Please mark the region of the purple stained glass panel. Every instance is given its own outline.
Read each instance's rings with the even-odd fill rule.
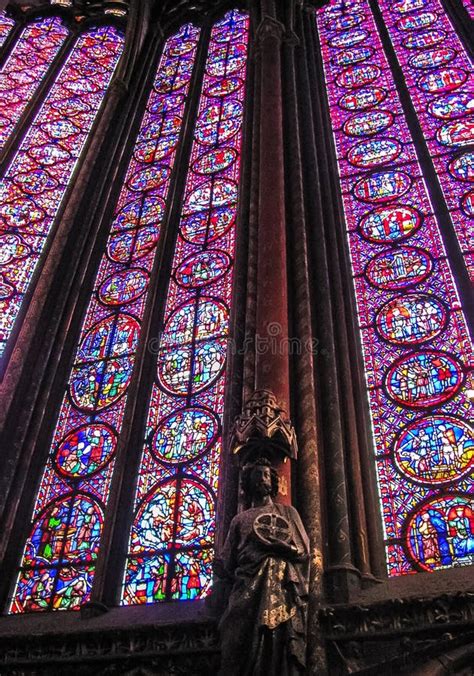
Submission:
[[[68,534],[64,515],[71,519],[77,518],[82,503],[70,503],[66,497],[71,490],[81,491],[104,510],[114,467],[115,450],[122,426],[128,388],[132,374],[149,284],[170,185],[170,176],[174,164],[199,36],[199,29],[187,24],[166,42],[115,212],[108,241],[100,265],[82,328],[79,344],[51,445],[50,456],[43,475],[35,509],[33,530],[28,540],[11,612],[47,609],[74,609],[88,598],[94,575],[93,568],[84,564],[81,552],[73,548],[59,570],[57,560],[46,562],[55,565],[45,571],[40,567],[45,564],[44,552],[38,543],[45,542],[62,553],[74,545],[64,544]],[[97,554],[103,522],[97,518],[93,528],[82,533],[83,549],[92,552],[89,558],[93,561]],[[70,596],[60,590],[65,562],[70,566],[70,586],[79,592]],[[145,171],[165,178],[158,182],[134,180],[136,176]],[[146,142],[148,149],[145,158],[138,151]],[[117,236],[128,237],[114,247]],[[168,80],[163,79],[163,72],[171,74]],[[85,510],[93,516],[92,505]]]
[[[474,122],[471,116],[474,110],[474,77],[470,60],[464,48],[439,0],[426,0],[422,10],[411,12],[401,19],[400,8],[387,0],[381,0],[380,8],[407,85],[435,167],[470,276],[474,281],[474,218],[464,207],[465,198],[469,191],[469,183],[474,181],[473,157],[467,146],[474,144]],[[434,18],[429,29],[443,35],[442,41],[428,44],[417,42],[418,31],[413,28],[402,29],[400,22],[404,20],[418,20],[428,14]],[[468,1],[472,11],[473,4]]]
[[[68,186],[122,52],[123,36],[116,28],[103,26],[90,29],[79,37],[0,182],[0,282],[6,285],[7,292],[0,302],[1,319],[0,328],[0,356],[4,351],[22,306],[25,295],[30,288],[33,276],[39,265],[51,230],[55,222]]]
[[[145,444],[139,474],[125,575],[122,604],[140,604],[164,600],[201,598],[208,593],[211,582],[215,507],[221,439],[221,420],[224,402],[225,368],[229,323],[240,163],[249,20],[247,14],[233,10],[214,25],[211,34],[182,208],[157,362],[157,372],[149,406]]]
[[[363,349],[389,576],[474,563],[474,539],[468,493],[473,490],[469,472],[473,460],[474,432],[467,423],[470,406],[467,394],[473,349],[452,274],[389,65],[367,4],[354,0],[342,3],[334,0],[318,12],[317,23],[320,32],[330,110],[337,155]],[[432,40],[427,31],[438,25],[430,0],[402,0],[390,3],[404,41],[410,39],[410,57],[418,53],[411,38]],[[353,16],[365,16],[353,29],[347,30],[344,42],[350,42],[351,31],[365,31],[364,47],[372,47],[371,55],[357,65],[361,73],[378,73],[370,82],[349,78],[343,65],[337,67],[337,54],[345,49],[334,26]],[[388,111],[391,117],[390,127],[376,126]],[[464,175],[469,171],[465,163],[460,162],[451,168]],[[437,61],[446,58],[446,51],[429,57]],[[420,68],[420,77],[425,77],[428,71]],[[373,116],[360,119],[361,112]]]
[[[55,57],[65,42],[69,32],[58,17],[40,18],[27,25],[20,34],[0,73],[0,149],[2,148],[21,117],[33,95],[42,82]]]
[[[14,20],[6,15],[5,12],[0,12],[0,47],[2,47],[7,39],[9,35],[15,24]]]

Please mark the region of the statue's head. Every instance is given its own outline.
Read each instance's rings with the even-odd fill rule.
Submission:
[[[257,496],[261,497],[268,495],[275,497],[278,492],[278,475],[276,471],[272,466],[269,460],[265,458],[260,458],[243,466],[241,478],[241,484],[244,494],[247,499]]]

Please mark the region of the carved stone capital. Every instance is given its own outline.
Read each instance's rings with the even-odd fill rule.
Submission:
[[[286,417],[284,409],[279,405],[275,396],[270,390],[256,390],[249,400],[244,404],[242,412],[235,420],[231,442],[231,447],[234,454],[238,454],[245,462],[248,457],[259,453],[263,445],[268,450],[268,454],[281,458],[297,458],[297,444],[295,432],[290,420]]]
[[[281,45],[285,35],[286,30],[284,24],[269,15],[265,14],[257,28],[255,34],[255,45],[257,51],[261,49],[267,40],[275,40],[279,46]]]

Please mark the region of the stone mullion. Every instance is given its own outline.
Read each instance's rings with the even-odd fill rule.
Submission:
[[[338,600],[346,600],[352,588],[357,586],[359,574],[354,564],[354,554],[351,540],[350,517],[349,478],[347,473],[343,397],[341,390],[338,354],[339,340],[337,321],[341,320],[333,313],[338,301],[337,290],[334,286],[334,253],[331,240],[328,236],[326,222],[331,216],[332,205],[327,189],[326,178],[322,175],[321,156],[327,151],[328,141],[321,119],[320,103],[325,94],[325,85],[318,71],[316,59],[318,44],[314,16],[308,12],[305,17],[309,79],[314,126],[307,134],[311,141],[305,144],[307,174],[312,180],[306,191],[312,246],[310,250],[310,257],[313,263],[313,281],[315,334],[318,340],[318,356],[315,361],[317,384],[316,395],[322,445],[322,457],[325,494],[327,558],[325,573],[329,594]]]
[[[183,118],[181,137],[174,164],[174,169],[167,198],[168,208],[162,223],[160,240],[150,279],[150,285],[141,330],[134,371],[130,383],[121,434],[117,445],[116,464],[111,484],[110,495],[105,514],[105,524],[97,564],[97,570],[91,597],[91,604],[117,605],[120,601],[121,583],[128,549],[130,529],[134,506],[134,496],[140,461],[142,456],[144,433],[151,389],[156,376],[156,350],[150,348],[152,342],[156,344],[162,324],[181,209],[193,137],[193,131],[199,102],[210,31],[208,26],[202,30],[190,88],[190,95]],[[149,67],[147,78],[150,85],[156,73],[157,53]],[[151,87],[144,86],[142,91],[147,100]],[[132,148],[136,136],[131,141]]]
[[[316,409],[314,372],[315,346],[313,341],[311,287],[308,253],[308,226],[306,214],[304,192],[309,187],[304,175],[302,149],[307,142],[307,127],[311,125],[312,112],[309,97],[309,84],[305,54],[305,43],[302,7],[298,4],[295,9],[294,23],[283,46],[284,66],[284,95],[286,140],[287,196],[289,255],[290,280],[290,307],[292,318],[292,334],[298,338],[292,358],[294,365],[292,384],[292,413],[298,437],[298,459],[296,464],[294,481],[298,498],[294,501],[299,510],[310,540],[310,574],[308,628],[308,669],[310,673],[326,674],[326,663],[318,616],[323,594],[323,546],[321,502],[321,483],[319,457],[321,452]]]
[[[465,7],[460,0],[440,0],[457,33],[464,44],[472,60],[474,57],[474,23]]]
[[[58,226],[25,317],[5,378],[0,389],[5,403],[2,413],[6,422],[2,439],[6,471],[2,473],[0,508],[4,509],[0,529],[0,558],[5,553],[5,574],[1,576],[6,585],[19,557],[18,546],[26,538],[36,485],[46,458],[49,442],[73,356],[80,329],[80,320],[88,299],[97,267],[95,254],[103,247],[107,234],[108,222],[102,222],[118,166],[117,152],[124,152],[120,145],[120,132],[127,123],[126,118],[119,115],[119,106],[124,102],[134,63],[125,68],[119,67],[108,89],[104,103],[86,148]],[[125,45],[124,54],[129,49],[134,39],[132,34]],[[111,129],[118,133],[111,144],[109,133]],[[8,593],[2,586],[0,596]],[[15,532],[15,540],[10,538],[10,532]]]

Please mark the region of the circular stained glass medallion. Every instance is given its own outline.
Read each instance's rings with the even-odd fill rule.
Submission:
[[[193,351],[191,345],[178,346],[161,351],[158,358],[158,375],[160,384],[165,391],[177,396],[192,396],[208,388],[220,377],[225,364],[227,344],[227,338],[222,339],[210,339],[203,343],[198,344]]]
[[[395,290],[404,289],[425,280],[432,271],[432,260],[427,251],[419,248],[403,246],[395,249],[382,252],[370,260],[366,269],[366,275],[370,283],[376,287],[385,290]]]
[[[170,93],[165,97],[157,97],[150,101],[147,110],[154,115],[166,115],[168,112],[173,111],[183,105],[185,101],[185,95],[180,92],[172,94]]]
[[[159,237],[160,229],[155,226],[150,226],[135,230],[120,232],[111,237],[107,247],[107,251],[109,258],[113,261],[121,263],[127,263],[133,260],[137,260],[143,257],[149,253],[156,247]]]
[[[431,415],[415,421],[404,428],[396,441],[394,448],[394,455],[395,461],[400,471],[411,480],[425,484],[442,485],[453,481],[457,481],[472,470],[474,463],[474,431],[467,422],[445,415]]]
[[[328,29],[336,31],[341,30],[341,31],[356,27],[361,24],[364,19],[364,15],[360,13],[359,14],[353,13],[347,13],[328,19],[325,24]]]
[[[190,72],[192,68],[192,59],[187,63],[183,63],[182,61],[178,64],[177,62],[172,65],[160,69],[153,85],[156,92],[160,94],[166,94],[180,90],[182,88],[189,83],[190,77]]]
[[[122,208],[114,219],[113,230],[127,230],[141,226],[145,226],[161,222],[165,208],[165,202],[160,197],[147,194],[143,199],[138,199],[129,203]]]
[[[399,14],[407,14],[417,10],[422,9],[429,4],[430,0],[395,0],[391,5],[392,10]]]
[[[90,412],[97,412],[110,406],[120,399],[127,389],[132,375],[133,357],[122,357],[120,358],[113,358],[106,361],[100,361],[73,367],[69,385],[70,396],[74,404],[80,409]]]
[[[5,301],[11,298],[15,292],[15,288],[11,284],[7,283],[0,274],[0,300]]]
[[[96,323],[86,334],[82,341],[76,357],[76,363],[80,363],[88,361],[105,359],[111,357],[116,357],[135,352],[139,336],[140,326],[137,320],[129,315],[125,314],[112,314]]]
[[[71,121],[66,119],[57,120],[48,122],[46,122],[40,126],[44,133],[56,140],[63,140],[75,134],[79,133],[81,129]]]
[[[220,147],[211,149],[199,156],[192,165],[192,170],[196,173],[204,175],[208,175],[222,171],[229,167],[237,159],[237,151],[232,148]]]
[[[379,77],[381,71],[378,67],[372,64],[361,64],[350,66],[339,74],[336,79],[337,84],[341,87],[349,89],[356,88],[361,88],[371,83]]]
[[[141,192],[158,188],[168,179],[170,172],[169,166],[165,165],[154,165],[152,166],[146,166],[135,173],[127,182],[129,188],[134,191]]]
[[[148,273],[144,270],[139,268],[132,268],[132,269],[120,271],[109,276],[106,279],[100,286],[98,292],[99,299],[104,305],[115,306],[122,305],[130,303],[138,299],[146,290],[148,285],[149,279]]]
[[[195,133],[195,137],[201,144],[213,146],[218,143],[223,143],[231,138],[238,132],[241,127],[242,121],[242,105],[237,101],[226,101],[222,104],[213,104],[202,111]]]
[[[432,94],[440,94],[452,91],[460,87],[468,79],[468,73],[460,68],[450,68],[441,68],[436,71],[427,73],[418,79],[417,86],[421,91]]]
[[[162,135],[159,139],[145,141],[136,145],[134,151],[134,157],[138,162],[149,163],[159,162],[169,156],[175,148],[178,142],[179,134],[170,134],[166,135]]]
[[[34,160],[44,166],[51,166],[60,164],[72,160],[72,156],[70,152],[56,144],[50,143],[42,145],[33,146],[28,149],[28,155]]]
[[[461,199],[461,207],[464,213],[469,216],[474,217],[474,190],[469,190]]]
[[[19,187],[22,191],[28,195],[38,195],[44,192],[56,189],[58,185],[58,181],[49,175],[47,171],[38,169],[32,170],[27,173],[20,173],[15,176],[13,180],[14,184]]]
[[[198,300],[193,299],[186,302],[173,313],[166,323],[161,343],[161,347],[172,345],[182,345],[193,342],[226,335],[228,326],[228,310],[222,302],[210,298],[202,297]]]
[[[362,168],[370,168],[393,161],[401,153],[401,146],[399,142],[394,139],[390,139],[380,140],[372,140],[364,141],[354,146],[349,150],[347,158],[350,163],[354,166]]]
[[[209,249],[189,256],[180,264],[175,273],[175,278],[178,284],[188,289],[195,288],[201,288],[213,283],[222,277],[228,270],[231,264],[230,256],[223,251]]]
[[[343,128],[346,135],[353,136],[367,136],[376,134],[388,128],[393,122],[393,115],[389,111],[377,109],[359,113],[353,116],[346,121]]]
[[[385,377],[385,385],[388,395],[399,404],[413,408],[423,408],[442,404],[454,396],[459,390],[463,382],[463,374],[462,367],[458,360],[444,352],[434,351],[421,351],[403,357],[397,360],[388,371]]]
[[[7,233],[0,236],[0,264],[4,265],[12,261],[24,258],[30,253],[30,248],[19,235],[16,235]]]
[[[239,90],[243,84],[243,80],[238,77],[225,77],[211,82],[205,90],[205,95],[212,98],[219,97],[225,97]]]
[[[417,210],[409,206],[396,206],[394,207],[379,207],[363,217],[360,223],[360,230],[363,237],[374,243],[387,244],[399,241],[412,235],[420,227],[422,220],[422,216]]]
[[[355,197],[361,201],[373,203],[380,203],[387,202],[400,197],[408,191],[412,184],[412,180],[410,176],[404,172],[396,170],[385,170],[387,171],[377,172],[360,180],[354,185],[353,192]]]
[[[417,14],[412,14],[405,16],[397,22],[398,29],[402,31],[407,31],[425,29],[432,25],[438,18],[436,13],[430,11],[428,12],[421,12]]]
[[[412,67],[418,69],[428,69],[442,66],[451,62],[455,58],[456,53],[453,49],[440,47],[435,49],[426,50],[410,58],[409,65]]]
[[[418,507],[408,520],[406,528],[406,546],[410,557],[421,570],[431,571],[454,566],[474,564],[474,500],[469,494],[455,493],[431,498]]]
[[[203,183],[192,191],[186,198],[183,210],[184,215],[207,210],[211,208],[215,209],[230,204],[235,204],[237,200],[238,189],[237,185],[234,181],[226,179],[218,179]]]
[[[329,45],[334,48],[341,48],[348,47],[359,44],[364,41],[368,38],[369,34],[366,30],[359,28],[356,29],[339,33],[329,38]]]
[[[80,493],[73,496],[67,495],[51,503],[34,522],[31,534],[27,542],[24,564],[29,565],[38,565],[64,563],[71,561],[75,563],[92,561],[96,558],[99,544],[103,519],[103,512],[97,502],[89,496]]]
[[[60,473],[70,478],[76,478],[89,476],[101,469],[109,462],[116,448],[116,435],[109,426],[99,423],[89,423],[73,430],[59,443],[54,456],[55,463]]]
[[[235,204],[231,206],[212,209],[195,213],[183,218],[181,222],[180,231],[183,238],[190,243],[197,244],[211,243],[225,234],[234,223],[236,208]]]
[[[151,444],[152,452],[159,461],[171,464],[187,462],[196,458],[209,450],[218,437],[220,428],[219,422],[215,415],[210,410],[195,406],[197,407],[184,408],[171,414],[160,421],[153,436]]]
[[[447,312],[442,302],[430,295],[412,293],[394,298],[384,305],[378,312],[376,316],[376,325],[378,332],[385,340],[398,345],[409,345],[422,343],[431,340],[442,332],[447,322]]]
[[[445,41],[447,37],[445,30],[431,29],[433,30],[425,30],[408,35],[402,42],[405,47],[409,49],[422,49],[433,46]]]
[[[456,119],[474,113],[474,96],[468,93],[456,92],[435,99],[428,105],[428,112],[435,117],[441,119]]]
[[[385,100],[387,93],[384,89],[377,87],[369,87],[357,90],[353,92],[348,92],[341,97],[338,102],[339,106],[346,110],[352,111],[369,109]]]
[[[452,160],[449,166],[449,171],[453,177],[463,181],[474,182],[474,151],[470,151]]]
[[[206,543],[210,544],[212,540],[214,527],[214,500],[210,493],[201,483],[188,478],[183,478],[178,488],[176,479],[169,480],[159,485],[155,492],[144,501],[139,509],[132,528],[131,541],[131,551],[136,554],[141,552],[168,549],[185,546],[201,546]]]
[[[374,49],[371,47],[360,46],[347,49],[345,51],[337,53],[331,60],[336,67],[345,67],[355,63],[359,63],[369,58],[374,54]]]
[[[208,54],[208,58],[206,64],[206,73],[215,77],[227,77],[235,74],[246,66],[247,52],[246,45],[242,43],[228,45],[223,44]]]
[[[437,140],[443,145],[453,147],[460,147],[474,143],[474,120],[466,119],[447,123],[437,130],[436,136]]]

